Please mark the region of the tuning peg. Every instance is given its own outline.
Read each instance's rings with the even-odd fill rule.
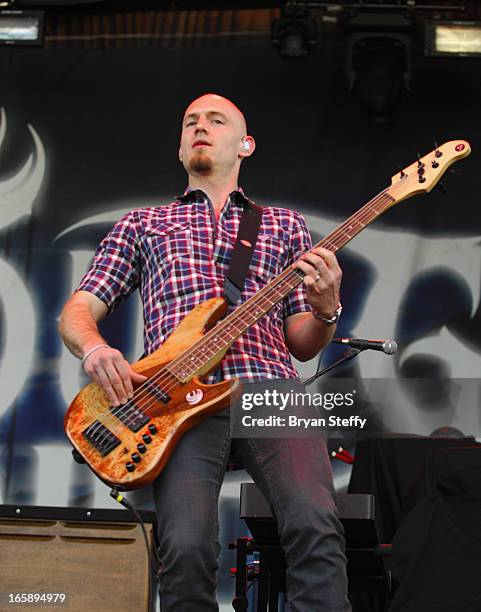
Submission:
[[[438,158],[442,156],[442,152],[440,151],[438,147],[438,143],[436,141],[435,144],[435,157]]]
[[[447,190],[444,184],[440,181],[438,184],[441,192],[444,196],[445,195],[447,194]]]
[[[398,169],[400,173],[400,178],[402,179],[406,177],[407,175],[404,171],[401,166],[398,166]]]

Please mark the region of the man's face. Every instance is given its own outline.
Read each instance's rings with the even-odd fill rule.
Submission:
[[[209,175],[214,172],[229,173],[240,163],[239,155],[242,151],[242,140],[246,133],[245,121],[242,114],[232,102],[215,94],[207,94],[192,102],[186,111],[183,121],[179,156],[187,172],[193,175]]]

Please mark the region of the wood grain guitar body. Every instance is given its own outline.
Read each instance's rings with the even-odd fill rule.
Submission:
[[[70,441],[89,466],[104,482],[121,490],[129,490],[150,484],[162,470],[183,433],[208,416],[224,409],[241,394],[241,383],[236,378],[211,385],[204,384],[197,375],[184,382],[170,372],[169,365],[193,346],[203,337],[204,330],[224,314],[227,306],[222,298],[215,298],[201,304],[190,312],[166,341],[157,351],[132,365],[135,371],[149,377],[148,381],[135,389],[134,398],[122,406],[113,409],[103,390],[95,383],[88,384],[75,398],[65,416],[65,430]],[[202,374],[211,369],[223,358],[226,348],[212,356]]]

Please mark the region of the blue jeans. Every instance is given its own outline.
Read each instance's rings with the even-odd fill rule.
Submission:
[[[337,515],[330,462],[324,440],[320,438],[245,438],[233,440],[246,468],[273,508],[287,562],[287,581],[289,608],[290,612],[348,612],[351,608],[347,598],[347,584],[343,529]],[[218,610],[216,599],[216,573],[220,548],[218,540],[218,498],[230,451],[229,410],[224,410],[189,430],[179,442],[168,463],[153,485],[158,522],[159,545],[162,568],[160,575],[161,612],[214,612]],[[243,387],[248,392],[249,384]]]

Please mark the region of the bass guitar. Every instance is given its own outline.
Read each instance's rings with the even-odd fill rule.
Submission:
[[[163,468],[182,434],[208,416],[224,409],[242,393],[240,380],[234,379],[210,385],[203,383],[201,378],[218,364],[236,339],[302,282],[304,275],[300,270],[289,267],[226,317],[220,320],[228,308],[223,298],[215,298],[202,303],[190,312],[158,350],[131,366],[135,371],[148,377],[147,381],[135,388],[133,398],[120,406],[112,407],[107,397],[99,385],[92,383],[83,388],[73,401],[65,416],[65,431],[76,452],[105,483],[120,490],[131,490],[151,483]],[[470,154],[469,142],[460,140],[445,143],[392,177],[391,184],[316,245],[336,252],[393,205],[415,195],[431,191],[451,164]]]

